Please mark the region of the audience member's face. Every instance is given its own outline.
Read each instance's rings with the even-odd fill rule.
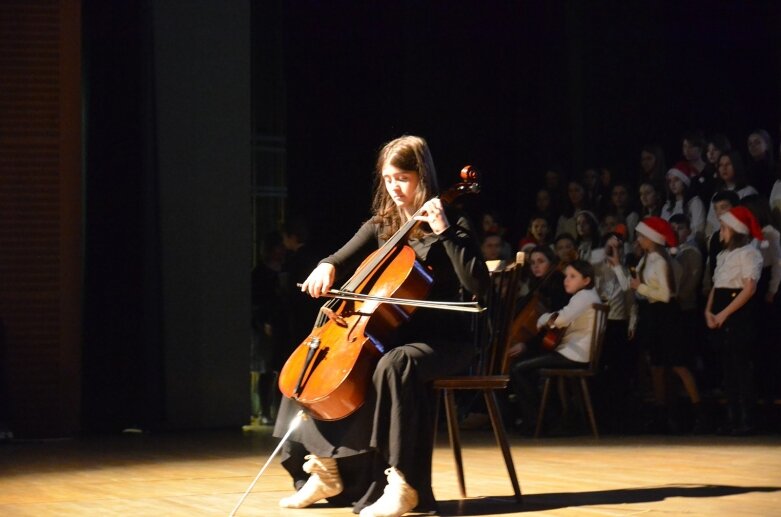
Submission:
[[[484,214],[482,220],[482,227],[484,232],[495,232],[498,230],[498,226],[496,222],[491,214]]]
[[[550,269],[551,265],[547,257],[544,253],[535,252],[531,254],[530,261],[530,268],[532,273],[535,278],[540,278],[546,275]]]
[[[565,270],[564,286],[565,290],[568,294],[575,294],[580,290],[589,286],[590,282],[590,278],[584,276],[574,268],[572,266],[568,266]]]
[[[555,244],[555,248],[556,254],[561,262],[566,263],[572,262],[573,260],[577,259],[577,249],[575,244],[572,240],[568,239],[561,239]]]
[[[549,170],[545,174],[545,184],[548,189],[555,190],[559,188],[560,179],[560,175],[557,171]]]
[[[537,218],[532,221],[530,225],[530,232],[533,238],[539,242],[543,242],[547,240],[549,230],[548,225],[546,220],[541,218]]]
[[[651,251],[654,247],[654,243],[648,238],[644,235],[638,232],[636,241],[641,249],[645,252]]]
[[[735,173],[733,165],[729,156],[727,155],[722,155],[719,160],[719,176],[725,183],[730,184],[734,181]]]
[[[684,183],[678,177],[674,176],[667,176],[667,184],[670,191],[674,196],[683,196],[685,188]]]
[[[610,169],[606,168],[602,168],[599,175],[601,183],[603,187],[609,187],[612,182],[612,173]]]
[[[551,203],[550,193],[546,190],[541,190],[537,192],[536,199],[536,205],[537,209],[541,212],[546,212],[549,210]]]
[[[584,191],[582,186],[573,182],[568,185],[568,196],[571,203],[575,206],[581,206],[583,202],[584,198]]]
[[[692,143],[685,139],[684,138],[682,145],[682,151],[683,155],[687,161],[696,161],[700,159],[702,155],[702,149],[693,145]]]
[[[646,174],[651,174],[656,166],[656,160],[655,156],[651,153],[647,151],[642,151],[640,159],[641,167],[642,171]]]
[[[501,255],[502,243],[501,237],[497,235],[486,236],[481,247],[484,260],[495,260],[499,259]]]
[[[686,224],[676,223],[671,223],[673,230],[677,236],[679,242],[682,243],[686,242],[691,234],[690,228]]]
[[[715,166],[718,166],[718,161],[721,155],[721,150],[716,147],[713,143],[708,143],[706,155],[709,163]]]
[[[643,207],[648,209],[656,207],[657,201],[656,191],[652,185],[646,184],[642,184],[639,189],[639,195],[641,203]]]
[[[624,186],[620,185],[614,187],[611,194],[611,198],[613,205],[617,208],[622,209],[626,207],[628,202],[628,194],[627,190]]]
[[[732,208],[732,204],[728,201],[724,200],[720,200],[722,201],[717,201],[713,204],[715,215],[720,216],[727,212]]]
[[[721,222],[720,229],[720,233],[719,238],[721,243],[725,244],[725,245],[730,243],[732,239],[735,232],[731,227],[727,225],[723,222]]]
[[[764,139],[757,133],[753,133],[749,135],[747,142],[748,148],[749,153],[753,159],[757,160],[763,158],[767,151],[767,145]]]
[[[579,237],[588,238],[592,236],[592,228],[588,216],[584,214],[579,214],[576,219],[576,231]]]
[[[590,190],[594,188],[598,180],[598,172],[594,169],[586,169],[583,174],[583,182],[585,187]]]
[[[608,214],[603,217],[602,223],[603,229],[603,234],[606,233],[614,232],[616,227],[619,222],[618,218],[612,214]]]

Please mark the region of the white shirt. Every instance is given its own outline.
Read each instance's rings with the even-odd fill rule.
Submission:
[[[651,252],[642,257],[637,267],[638,272],[642,271],[641,283],[637,289],[638,295],[652,303],[659,302],[668,303],[676,294],[668,283],[667,268],[667,262],[661,254],[655,252]],[[673,274],[677,284],[682,275],[682,271],[674,258],[671,262],[673,268]]]
[[[592,306],[595,303],[600,303],[600,299],[595,289],[591,288],[581,290],[574,294],[567,305],[559,311],[553,326],[557,328],[567,327],[561,342],[555,350],[568,359],[579,362],[588,362],[590,357],[592,330],[596,313]],[[537,323],[539,328],[544,326],[551,317],[551,313],[546,313],[540,316]]]
[[[634,302],[634,296],[627,296],[631,293],[628,272],[625,266],[620,265],[614,266],[605,260],[600,263],[595,264],[595,278],[596,289],[601,299],[609,305],[608,319],[613,320],[629,320],[631,310],[631,306]]]
[[[776,227],[781,229],[781,180],[776,180],[772,188],[769,199],[769,204],[770,208]]]
[[[714,274],[713,284],[714,288],[741,289],[744,287],[743,283],[745,279],[752,279],[757,281],[761,275],[762,263],[762,255],[751,243],[744,246],[731,250],[724,250],[719,253],[717,257],[717,263]]]
[[[693,196],[687,203],[685,212],[682,200],[677,200],[671,211],[669,208],[669,203],[665,203],[662,209],[661,217],[668,221],[674,214],[685,214],[689,218],[691,231],[694,234],[704,235],[705,227],[705,208],[702,200],[697,196]]]

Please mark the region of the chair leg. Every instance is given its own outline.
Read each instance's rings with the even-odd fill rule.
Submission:
[[[438,423],[440,412],[440,406],[441,390],[435,388],[434,393],[434,406],[433,411],[434,417],[432,433],[433,441],[433,447],[436,447],[437,439],[438,427]]]
[[[460,438],[457,413],[453,390],[448,389],[444,389],[446,414],[447,418],[451,445],[453,452],[456,465],[457,476],[461,497],[466,498],[466,494]]]
[[[585,377],[581,377],[580,381],[584,400],[588,414],[592,431],[595,439],[599,438],[595,417],[588,388],[588,385]]]
[[[543,392],[542,398],[538,414],[535,432],[534,437],[538,438],[540,434],[543,422],[545,411],[546,406],[549,393],[551,378],[546,376]]]
[[[502,452],[506,466],[513,488],[517,502],[522,503],[522,496],[505,430],[502,417],[497,404],[495,391],[485,389],[483,392],[496,440]]]

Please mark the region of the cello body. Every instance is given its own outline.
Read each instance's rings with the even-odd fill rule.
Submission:
[[[392,343],[396,329],[411,318],[414,307],[368,301],[363,302],[339,300],[333,314],[325,324],[317,328],[297,347],[280,372],[279,386],[285,396],[293,398],[306,407],[314,417],[323,420],[337,420],[350,415],[363,404],[366,388],[376,364],[388,343]],[[416,259],[414,250],[408,246],[400,246],[382,260],[369,279],[360,284],[356,292],[384,297],[421,299],[427,297],[433,279]],[[319,340],[320,345],[307,366],[307,356],[312,339]],[[377,250],[364,260],[359,270],[372,261],[381,250]],[[303,370],[303,377],[299,392],[295,393],[296,381]]]

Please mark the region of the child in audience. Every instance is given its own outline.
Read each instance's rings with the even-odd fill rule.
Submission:
[[[592,251],[598,249],[600,242],[599,223],[593,212],[586,210],[582,210],[577,213],[576,218],[576,233],[578,252],[578,258],[591,262]]]
[[[680,310],[676,296],[680,275],[675,272],[681,268],[671,257],[667,249],[677,246],[677,239],[670,224],[660,217],[646,217],[636,228],[638,244],[646,251],[637,268],[638,276],[630,280],[630,284],[641,300],[640,318],[644,320],[642,337],[647,346],[651,363],[651,377],[655,401],[655,409],[650,430],[657,432],[675,431],[676,423],[669,413],[666,389],[666,369],[670,368],[680,378],[693,406],[696,420],[695,428],[704,424],[704,414],[696,382],[687,365],[691,360],[691,344],[679,340]]]
[[[745,207],[737,206],[720,216],[721,226],[720,237],[725,249],[718,254],[713,287],[710,292],[705,311],[705,317],[708,327],[716,331],[715,337],[723,355],[724,390],[727,397],[727,422],[719,429],[720,433],[736,435],[750,434],[755,430],[753,416],[754,405],[753,368],[751,356],[751,343],[755,336],[755,322],[751,304],[761,272],[762,257],[759,251],[751,245],[751,238],[765,240],[754,215]]]
[[[529,432],[533,429],[540,395],[538,390],[539,370],[543,368],[584,368],[590,359],[592,330],[595,316],[594,303],[600,303],[600,299],[594,287],[594,267],[584,260],[574,260],[565,269],[564,287],[567,293],[573,295],[568,304],[556,313],[545,313],[538,318],[537,325],[540,330],[544,327],[566,329],[559,344],[553,351],[519,361],[511,366],[511,376],[521,420],[520,427],[522,432]]]
[[[694,237],[700,242],[704,242],[705,220],[705,208],[701,199],[695,195],[691,185],[691,175],[697,172],[686,162],[680,162],[667,172],[667,200],[662,208],[661,217],[669,221],[674,214],[685,214]]]
[[[554,249],[557,256],[562,267],[565,266],[578,258],[578,252],[576,240],[571,234],[565,233],[557,236],[554,243]]]
[[[539,214],[534,214],[530,220],[529,223],[526,236],[519,241],[517,250],[526,252],[537,246],[545,246],[549,245],[549,228],[548,223],[545,217]]]

